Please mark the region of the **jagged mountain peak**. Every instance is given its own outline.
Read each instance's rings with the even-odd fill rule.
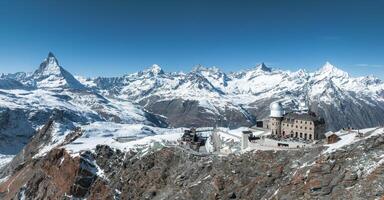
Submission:
[[[60,66],[58,61],[52,52],[49,52],[47,58],[42,62],[37,70],[32,74],[31,79],[32,84],[39,88],[67,88],[80,89],[85,87],[76,79],[75,79],[73,75]]]
[[[164,74],[164,72],[162,68],[158,65],[157,64],[153,64],[150,69],[150,71],[154,74]]]
[[[39,69],[35,71],[34,75],[41,75],[60,74],[62,70],[57,59],[52,52],[49,52],[47,57],[40,65]]]
[[[264,62],[263,62],[255,67],[257,68],[255,69],[263,71],[270,72],[272,71],[272,69],[266,66]]]
[[[333,65],[329,62],[327,61],[316,73],[321,75],[332,76],[348,77],[349,76],[348,73],[340,69]]]
[[[326,61],[324,65],[323,65],[321,69],[324,70],[328,71],[331,70],[337,69],[335,66],[328,61]]]
[[[153,64],[153,65],[144,70],[139,72],[138,74],[141,76],[142,75],[147,75],[149,74],[151,76],[155,76],[165,74],[165,73],[161,67],[157,64]]]
[[[304,69],[301,69],[300,67],[300,69],[294,72],[293,72],[289,74],[293,77],[306,77],[308,76],[308,72]]]

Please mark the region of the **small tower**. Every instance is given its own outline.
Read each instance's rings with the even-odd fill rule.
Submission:
[[[251,133],[250,131],[244,131],[242,132],[241,145],[241,149],[243,150],[247,148],[248,148],[249,144],[249,137]]]
[[[283,119],[284,113],[283,107],[282,106],[280,102],[273,102],[270,106],[270,111],[271,111],[270,115],[269,126],[272,133],[272,135],[282,136],[281,135],[281,123]]]

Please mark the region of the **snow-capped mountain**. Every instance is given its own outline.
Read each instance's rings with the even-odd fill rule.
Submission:
[[[54,55],[54,54],[50,52],[47,58],[42,62],[37,70],[32,73],[28,73],[20,72],[13,74],[2,75],[1,78],[4,83],[7,79],[8,85],[0,84],[0,88],[8,89],[20,87],[19,85],[15,83],[11,85],[11,81],[17,81],[21,83],[25,87],[36,89],[42,89],[61,88],[80,89],[84,89],[84,85],[83,85],[70,73],[60,66],[58,61]]]
[[[99,186],[108,186],[116,197],[134,188],[141,188],[143,180],[153,183],[163,183],[165,180],[153,182],[153,177],[147,173],[168,177],[167,184],[175,180],[175,187],[179,187],[180,176],[164,176],[157,169],[167,170],[172,169],[170,174],[182,174],[186,171],[203,170],[204,176],[192,178],[185,188],[192,188],[201,183],[207,184],[202,188],[218,188],[219,181],[211,181],[211,177],[228,172],[235,178],[240,170],[256,168],[248,171],[250,177],[254,176],[254,171],[262,171],[267,168],[280,169],[254,179],[272,178],[264,183],[269,185],[277,176],[284,184],[290,175],[311,173],[308,183],[330,181],[324,175],[316,166],[308,163],[321,163],[328,159],[339,158],[337,164],[344,167],[330,167],[324,163],[324,172],[329,173],[329,169],[336,169],[331,173],[335,183],[344,183],[352,180],[347,173],[360,167],[354,168],[362,163],[369,168],[362,172],[368,175],[376,169],[375,165],[382,165],[383,128],[379,127],[360,131],[364,138],[355,133],[330,146],[326,153],[342,148],[348,148],[330,155],[319,155],[320,148],[310,148],[305,151],[255,151],[261,159],[251,159],[248,153],[238,163],[251,162],[239,169],[223,168],[228,162],[226,158],[213,166],[209,163],[217,162],[216,156],[211,162],[209,157],[203,157],[199,165],[189,160],[201,157],[180,155],[177,148],[161,148],[168,144],[174,147],[184,128],[173,129],[172,127],[193,126],[212,126],[235,127],[252,125],[258,120],[268,116],[270,102],[281,101],[288,111],[303,107],[303,101],[307,102],[311,110],[324,117],[329,129],[337,129],[349,126],[357,128],[381,125],[384,121],[384,83],[374,76],[360,77],[356,78],[328,63],[314,73],[301,70],[293,72],[269,68],[263,63],[250,69],[226,74],[217,67],[207,68],[200,65],[187,73],[165,73],[157,64],[143,71],[118,77],[110,78],[103,77],[93,78],[75,77],[58,64],[57,60],[51,52],[37,70],[31,73],[1,74],[0,79],[0,197],[8,198],[19,197],[42,199],[50,197],[54,199],[70,194],[75,198],[84,198],[90,194],[98,194]],[[297,188],[297,183],[288,185],[279,183],[268,195],[284,195]],[[131,185],[132,181],[122,180],[120,177],[137,178],[139,185]],[[295,177],[304,188],[309,188],[302,177]],[[368,185],[363,181],[352,177],[355,184]],[[362,187],[358,185],[359,192],[378,187]],[[250,191],[249,184],[244,187],[239,187],[239,191]],[[266,163],[278,164],[271,166],[258,166]],[[244,127],[235,131],[240,135]],[[347,185],[341,191],[346,191],[351,187]],[[301,191],[289,193],[293,197]],[[285,171],[288,177],[279,176]],[[335,160],[329,160],[329,164],[335,164]],[[340,173],[345,180],[336,177]],[[207,169],[214,169],[212,175]],[[143,171],[142,177],[135,177]],[[39,192],[42,187],[47,192]],[[195,199],[207,198],[203,195]],[[225,187],[233,189],[232,184]]]
[[[59,65],[58,61],[53,54],[54,53],[49,52],[48,56],[40,66],[32,75],[30,78],[33,80],[37,88],[56,88],[60,87],[61,88],[82,89],[84,86],[68,72]]]
[[[86,91],[91,94],[95,94],[110,101],[119,102],[125,101],[141,105],[145,110],[163,116],[171,127],[190,126],[214,126],[235,127],[253,125],[256,120],[260,120],[268,116],[270,103],[274,101],[282,101],[287,111],[297,109],[300,101],[306,101],[309,108],[325,118],[329,129],[334,130],[350,126],[358,128],[377,126],[384,122],[384,83],[374,76],[358,77],[352,77],[347,73],[337,68],[328,62],[316,72],[309,72],[300,69],[294,72],[269,68],[264,63],[243,71],[226,73],[215,67],[209,68],[198,66],[188,73],[167,73],[158,65],[154,65],[145,70],[119,77],[111,77],[85,78],[78,76],[76,78],[60,66],[56,58],[51,52],[37,70],[32,73],[3,74],[0,78],[0,87],[5,90],[20,89],[35,92],[39,90],[63,90],[77,93]],[[71,93],[67,98],[76,99]],[[91,101],[89,105],[96,107]]]
[[[82,125],[95,122],[109,122],[125,124],[139,124],[157,126],[166,126],[161,117],[155,115],[147,111],[140,106],[125,100],[117,100],[103,96],[93,90],[87,88],[82,84],[71,74],[59,65],[57,60],[51,52],[37,70],[32,73],[21,73],[2,75],[0,79],[0,155],[16,154],[43,125],[54,115],[58,113],[75,125]]]
[[[216,67],[206,68],[201,66],[194,68],[190,73],[166,73],[157,65],[140,72],[114,78],[101,78],[89,79],[87,83],[92,82],[93,88],[98,90],[103,94],[120,99],[129,99],[142,105],[152,112],[166,116],[172,126],[213,126],[217,125],[224,126],[233,126],[250,125],[254,123],[256,119],[260,120],[267,116],[270,102],[278,100],[282,101],[288,110],[297,109],[300,99],[304,99],[312,110],[326,118],[329,129],[335,130],[350,126],[360,128],[374,126],[384,123],[384,109],[384,84],[378,78],[371,76],[356,78],[328,63],[315,72],[308,72],[301,69],[295,72],[268,68],[264,63],[247,70],[226,74]]]

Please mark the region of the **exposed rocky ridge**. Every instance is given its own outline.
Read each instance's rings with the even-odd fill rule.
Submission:
[[[51,116],[47,121],[42,128],[37,131],[36,133],[31,139],[13,159],[12,161],[3,168],[0,168],[0,177],[3,177],[12,172],[12,171],[21,167],[26,163],[31,162],[34,156],[40,152],[43,148],[49,145],[53,142],[52,140],[54,136],[55,128],[55,123],[65,124],[66,128],[68,130],[69,134],[65,136],[65,141],[69,142],[75,138],[79,134],[81,134],[81,130],[77,128],[73,122],[68,117],[64,111],[54,110]]]
[[[195,155],[176,148],[166,148],[144,155],[132,151],[124,153],[118,150],[114,150],[104,145],[99,145],[94,152],[85,151],[76,157],[69,156],[63,148],[56,148],[43,157],[34,159],[15,169],[7,181],[0,184],[0,194],[3,199],[12,199],[25,194],[28,199],[57,198],[68,199],[73,198],[102,199],[376,199],[384,197],[384,134],[379,134],[352,144],[332,153],[322,154],[322,147],[292,151],[259,151],[225,157]]]

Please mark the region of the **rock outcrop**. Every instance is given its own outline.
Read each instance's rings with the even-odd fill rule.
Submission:
[[[224,157],[195,155],[176,148],[166,148],[144,155],[133,151],[125,152],[112,149],[105,145],[98,145],[94,152],[85,151],[76,156],[71,155],[63,148],[56,148],[43,157],[26,162],[11,173],[6,181],[0,184],[0,199],[14,199],[20,196],[24,196],[28,199],[63,199],[76,198],[99,199],[378,199],[384,197],[384,135],[376,135],[343,148],[331,153],[323,153],[323,147],[291,151],[257,151]]]

